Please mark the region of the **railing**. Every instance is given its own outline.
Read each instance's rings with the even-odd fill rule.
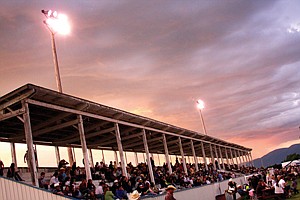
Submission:
[[[206,200],[214,200],[217,195],[223,194],[226,192],[224,191],[228,189],[228,180],[227,180],[209,185],[207,185],[198,187],[194,187],[194,188],[177,191],[174,192],[174,197],[179,200],[184,199],[193,200],[197,200],[201,199]],[[165,196],[166,195],[158,195],[156,196],[148,197],[144,197],[143,200],[145,199],[150,200],[164,200]],[[242,185],[246,183],[246,181],[244,177],[241,177],[233,179],[237,184],[238,185]],[[237,195],[237,199],[239,197],[238,193]]]
[[[3,200],[67,200],[72,198],[69,198],[53,194],[52,193],[45,190],[34,187],[21,182],[14,181],[14,180],[2,177],[0,177],[0,199]]]

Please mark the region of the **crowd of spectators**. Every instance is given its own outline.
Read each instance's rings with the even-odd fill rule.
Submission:
[[[95,166],[91,168],[92,176],[93,180],[99,180],[95,186],[92,180],[87,180],[83,169],[77,166],[75,161],[71,167],[64,159],[59,163],[58,170],[56,170],[48,183],[45,178],[45,174],[42,172],[39,181],[40,187],[51,190],[54,194],[73,196],[71,197],[86,199],[127,199],[129,193],[131,193],[135,190],[142,196],[162,194],[169,185],[173,185],[178,189],[189,188],[206,185],[236,177],[236,174],[245,173],[253,173],[256,168],[248,167],[241,167],[239,170],[237,166],[231,166],[231,170],[229,170],[229,166],[226,165],[227,170],[214,170],[214,166],[211,162],[208,166],[208,170],[205,169],[205,165],[200,163],[197,167],[201,170],[197,171],[196,170],[195,164],[186,163],[187,173],[184,172],[184,168],[182,162],[177,159],[174,164],[171,164],[172,169],[172,173],[168,173],[168,167],[165,163],[163,166],[156,166],[151,157],[152,170],[154,174],[154,182],[151,182],[148,167],[146,163],[140,163],[136,166],[133,166],[131,162],[127,164],[127,176],[122,176],[122,171],[121,164],[116,162],[111,161],[108,165],[103,162],[96,162]]]

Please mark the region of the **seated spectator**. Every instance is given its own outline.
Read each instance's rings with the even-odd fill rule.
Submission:
[[[88,192],[87,183],[86,179],[83,179],[79,186],[79,189],[82,195],[85,196],[86,196]]]
[[[294,194],[298,194],[299,192],[297,188],[297,184],[298,185],[295,177],[293,177],[292,180],[292,185],[291,189],[292,189]]]
[[[57,184],[54,184],[54,188],[53,193],[58,195],[62,195],[63,197],[64,194],[61,190],[61,188],[59,183],[55,183]]]
[[[40,177],[38,180],[39,186],[41,188],[48,189],[49,184],[45,179],[45,172],[41,172]]]
[[[124,190],[122,185],[119,185],[118,189],[116,191],[116,198],[121,199],[128,199],[127,192]]]
[[[112,191],[110,191],[108,186],[105,186],[104,189],[104,199],[107,200],[114,200],[115,198],[114,193],[113,195]]]
[[[263,192],[263,191],[267,186],[267,184],[261,179],[260,179],[256,188],[256,192],[257,196],[262,196]]]
[[[95,193],[97,199],[104,199],[104,193],[103,189],[105,185],[105,182],[101,181],[103,182],[100,182],[98,187],[96,188]]]
[[[54,189],[54,184],[59,183],[58,176],[58,172],[56,171],[50,179],[49,186],[50,184],[50,188]]]

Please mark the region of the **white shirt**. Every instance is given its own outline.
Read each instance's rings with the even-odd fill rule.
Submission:
[[[275,190],[275,194],[283,194],[284,192],[284,187],[285,181],[282,179],[281,178],[279,182],[278,183],[278,187],[276,183],[274,184]]]
[[[103,190],[102,186],[98,186],[95,191],[95,193],[96,195],[105,193],[103,191]]]
[[[59,183],[58,177],[57,179],[54,175],[53,177],[51,177],[49,184],[50,185],[57,183]]]

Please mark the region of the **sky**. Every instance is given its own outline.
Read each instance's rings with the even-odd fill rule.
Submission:
[[[30,83],[56,90],[50,35],[43,21],[45,17],[40,11],[50,9],[67,15],[71,24],[71,33],[66,36],[56,34],[55,38],[63,89],[65,93],[185,128],[203,133],[199,114],[196,107],[196,100],[201,99],[205,102],[203,115],[208,135],[251,148],[253,158],[258,158],[275,149],[289,146],[300,142],[299,137],[300,131],[300,4],[298,0],[282,1],[266,0],[240,1],[229,0],[221,1],[179,1],[175,0],[153,1],[101,1],[36,1],[32,0],[6,1],[0,0],[0,96],[5,94],[25,84]]]

